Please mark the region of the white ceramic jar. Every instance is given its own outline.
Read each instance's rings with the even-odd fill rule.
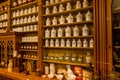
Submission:
[[[77,43],[76,45],[76,40],[74,38],[72,41],[72,47],[76,47]]]
[[[87,26],[85,24],[84,27],[82,29],[82,35],[85,36],[89,36],[89,30]]]
[[[71,3],[69,1],[66,6],[66,10],[71,10],[72,6],[71,8]]]
[[[80,29],[79,31],[79,29],[76,25],[73,29],[73,36],[79,36]]]
[[[92,21],[92,14],[88,9],[88,11],[85,16],[86,17],[86,21]]]
[[[25,15],[28,14],[28,9],[24,9],[24,13]]]
[[[88,1],[86,0],[84,0],[83,3],[83,7],[88,7],[89,5]]]
[[[55,1],[54,0],[50,0],[50,4],[54,4]]]
[[[50,64],[50,74],[55,74],[55,64],[51,63]]]
[[[37,12],[37,8],[38,7],[34,6],[32,8],[32,13],[33,13]]]
[[[21,8],[20,13],[21,16],[24,15],[24,10],[22,9]]]
[[[66,47],[70,47],[71,45],[70,40],[68,38],[66,42]]]
[[[60,27],[58,30],[58,37],[63,37],[63,29]]]
[[[48,47],[49,45],[49,40],[47,38],[45,41],[45,46]]]
[[[78,22],[82,22],[83,20],[83,15],[79,12],[76,17],[76,21]]]
[[[27,23],[28,21],[27,17],[24,17],[24,23]]]
[[[83,47],[88,47],[88,42],[85,38],[83,41]]]
[[[50,19],[51,18],[47,18],[46,22],[46,26],[49,26],[51,22]]]
[[[28,9],[28,14],[32,13],[32,8],[30,6]]]
[[[80,39],[78,39],[77,43],[77,47],[82,47],[82,43]]]
[[[92,63],[92,59],[91,54],[90,52],[87,52],[86,59],[86,63],[89,63],[87,64]]]
[[[46,14],[50,14],[50,12],[49,8],[46,8],[45,14],[48,15]]]
[[[82,7],[82,5],[80,1],[76,1],[76,9],[78,9]]]
[[[73,23],[73,17],[71,13],[67,16],[69,17],[66,17],[67,23]]]
[[[66,23],[65,22],[65,19],[62,14],[59,20],[59,23],[62,24]]]
[[[30,15],[28,18],[28,23],[32,22],[32,19]]]
[[[64,7],[63,4],[60,4],[59,8],[59,12],[63,12],[64,11]]]
[[[34,14],[32,17],[32,22],[36,22],[37,20],[36,16]]]
[[[50,41],[50,47],[54,47],[54,40],[52,38]]]
[[[55,41],[55,47],[59,47],[59,40],[57,38]]]
[[[52,21],[53,26],[54,25],[57,25],[57,18],[55,16]]]
[[[20,16],[20,12],[21,11],[17,10],[16,16]]]
[[[51,37],[56,37],[56,30],[53,28],[52,27],[51,33]]]
[[[45,66],[45,73],[46,75],[49,74],[49,67],[47,66]]]
[[[53,13],[57,13],[57,7],[55,5],[53,8],[53,12],[52,10]]]
[[[92,48],[93,48],[94,43],[92,37],[89,42],[89,47]]]
[[[50,30],[48,29],[46,30],[45,31],[45,37],[50,37]]]
[[[65,30],[65,35],[66,37],[70,37],[71,35],[71,29],[68,25],[67,28]]]
[[[65,40],[63,39],[61,39],[61,47],[65,47]]]
[[[51,3],[47,0],[45,1],[45,5],[49,5]]]

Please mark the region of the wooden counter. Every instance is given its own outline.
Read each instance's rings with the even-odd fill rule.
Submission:
[[[28,76],[24,75],[26,74],[13,72],[9,73],[8,74],[7,69],[0,68],[0,80],[56,80],[58,79],[52,79],[39,77],[37,76],[33,73],[33,75],[31,72],[31,75],[26,75]],[[3,79],[1,79],[1,78],[2,78]]]

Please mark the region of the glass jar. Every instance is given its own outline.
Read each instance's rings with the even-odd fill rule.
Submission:
[[[50,4],[54,4],[54,0],[50,0]]]
[[[55,53],[54,56],[54,60],[58,60],[58,54]]]
[[[47,0],[45,1],[45,5],[49,5],[51,3]]]
[[[64,59],[64,53],[60,53],[59,58],[60,61],[63,61]]]
[[[20,12],[21,11],[17,10],[16,16],[20,16]]]
[[[92,63],[92,57],[90,52],[87,52],[86,59],[86,63],[89,63],[87,64]]]
[[[80,52],[78,55],[78,61],[79,63],[83,63],[84,62],[84,58],[82,54]]]
[[[71,59],[72,62],[76,62],[76,58],[77,54],[73,53]]]
[[[6,4],[4,8],[5,11],[8,10],[8,4]]]
[[[36,22],[37,20],[36,16],[34,14],[32,17],[32,22]]]
[[[49,54],[45,53],[44,54],[43,59],[46,60],[47,59],[47,55]]]
[[[54,47],[54,40],[52,38],[50,41],[50,47]]]
[[[37,11],[37,7],[35,6],[34,5],[32,9],[32,13],[38,12]]]
[[[22,0],[23,4],[28,2],[27,1],[27,0]]]
[[[30,6],[28,9],[28,14],[32,13],[32,8]]]
[[[77,47],[82,47],[82,43],[80,39],[78,39],[77,43]]]
[[[65,57],[65,61],[70,61],[70,53],[66,53]]]
[[[24,13],[25,15],[28,14],[28,9],[24,9]]]
[[[28,18],[26,17],[24,17],[24,23],[27,23],[28,22]]]
[[[32,19],[30,15],[28,18],[28,23],[32,22]]]
[[[18,0],[18,5],[21,5],[23,3],[22,0]]]

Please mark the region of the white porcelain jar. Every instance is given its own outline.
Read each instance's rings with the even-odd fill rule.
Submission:
[[[55,0],[55,4],[56,3],[60,2],[60,0]]]
[[[61,47],[65,47],[65,40],[63,39],[61,39]]]
[[[52,38],[50,41],[50,47],[54,47],[54,40]]]
[[[83,7],[88,7],[89,5],[88,1],[86,0],[84,0],[83,3]]]
[[[64,11],[64,7],[63,4],[60,4],[59,8],[59,12],[63,12]]]
[[[56,37],[56,30],[53,28],[52,27],[51,33],[51,37]]]
[[[67,28],[65,30],[65,35],[66,37],[70,37],[71,35],[71,29],[68,25]]]
[[[30,25],[30,31],[34,31],[34,26],[32,25]]]
[[[13,21],[13,25],[16,25],[17,24],[17,20],[15,18]]]
[[[73,17],[71,13],[67,16],[69,17],[66,17],[67,23],[73,23]]]
[[[27,17],[24,17],[24,23],[27,23],[28,21]]]
[[[64,24],[65,22],[65,18],[63,16],[62,14],[59,20],[60,24]]]
[[[28,14],[28,9],[24,9],[24,13],[25,15]]]
[[[82,35],[85,36],[89,36],[89,30],[87,26],[85,24],[84,27],[82,29]]]
[[[76,47],[76,40],[74,38],[72,41],[72,47]]]
[[[45,5],[49,5],[50,4],[48,0],[46,0],[45,3]]]
[[[7,13],[5,13],[4,16],[5,19],[7,19]]]
[[[46,75],[49,74],[49,67],[47,66],[45,66],[45,73]]]
[[[92,37],[89,42],[89,47],[92,48],[93,48],[94,43]]]
[[[58,30],[58,37],[63,37],[63,29],[60,27]]]
[[[82,22],[83,20],[83,15],[79,12],[76,17],[76,21],[78,22]]]
[[[24,20],[21,16],[20,23],[23,24],[24,22]]]
[[[18,5],[21,5],[22,4],[22,0],[18,0]]]
[[[70,40],[68,38],[66,42],[66,47],[70,47],[71,45]]]
[[[21,8],[20,13],[21,16],[24,15],[24,10],[22,9]]]
[[[53,8],[53,11],[51,12],[56,13],[57,11],[57,7],[55,5]]]
[[[50,14],[50,12],[49,8],[46,8],[45,14]]]
[[[55,47],[59,47],[59,40],[57,38],[55,41]]]
[[[38,29],[38,25],[34,25],[34,31],[37,31]]]
[[[16,11],[13,12],[13,17],[16,17]]]
[[[88,47],[88,43],[86,39],[84,39],[83,43],[83,47]]]
[[[26,26],[26,31],[27,31],[31,30],[29,29],[29,25]]]
[[[48,29],[46,30],[45,31],[45,37],[50,37],[50,30]]]
[[[71,3],[69,1],[66,6],[66,10],[71,10]]]
[[[79,31],[80,31],[78,27],[76,25],[73,29],[73,36],[79,36]]]
[[[32,17],[32,22],[36,22],[37,20],[36,16],[34,14]]]
[[[82,47],[82,43],[80,39],[78,39],[77,43],[77,47]]]
[[[51,22],[50,19],[51,18],[47,18],[46,22],[46,26],[49,26]]]
[[[91,21],[92,19],[92,14],[88,9],[88,11],[85,16],[86,17],[86,21]]]
[[[37,11],[37,7],[35,6],[34,5],[32,9],[32,13],[38,12]]]
[[[81,5],[82,5],[80,1],[77,1],[76,4],[76,9],[78,9],[82,7]]]
[[[45,41],[45,46],[48,47],[49,45],[49,40],[47,38]]]
[[[30,15],[28,18],[28,23],[32,22],[32,19]]]
[[[52,24],[55,25],[57,24],[57,18],[55,16],[52,21]]]
[[[17,22],[17,24],[20,24],[20,21],[18,17]]]
[[[50,4],[54,4],[54,0],[50,0]]]
[[[51,63],[50,64],[50,74],[55,74],[55,64]]]
[[[16,16],[20,16],[20,12],[21,11],[17,10]]]
[[[30,6],[28,9],[28,14],[32,13],[32,8]]]

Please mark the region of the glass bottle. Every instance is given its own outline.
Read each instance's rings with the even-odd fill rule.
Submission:
[[[71,59],[72,62],[76,62],[76,56],[78,56],[74,53],[73,52]]]
[[[73,17],[71,13],[67,16],[69,17],[66,17],[67,23],[73,23]]]
[[[51,33],[51,37],[56,37],[56,30],[53,28],[52,27]]]
[[[54,47],[54,40],[52,38],[50,41],[50,47]]]
[[[70,54],[68,53],[66,53],[65,57],[65,61],[70,61]]]
[[[63,29],[60,27],[58,30],[58,37],[63,37]]]
[[[68,38],[66,42],[66,47],[70,47],[71,45],[70,40]]]
[[[83,55],[81,53],[79,54],[78,55],[78,61],[79,63],[83,63],[84,61]]]
[[[89,63],[87,64],[92,63],[92,57],[90,52],[87,52],[86,59],[86,63]]]
[[[50,37],[50,30],[48,29],[46,30],[45,31],[45,37]]]
[[[88,1],[86,0],[84,0],[83,3],[83,7],[88,7],[89,5]]]
[[[53,13],[56,13],[57,11],[57,7],[55,5],[53,8]]]
[[[55,16],[52,21],[52,24],[55,25],[57,24],[57,18]]]
[[[61,39],[61,47],[65,47],[65,40],[63,39]]]
[[[85,16],[86,17],[86,21],[91,21],[92,19],[92,14],[88,9],[88,11]]]
[[[84,39],[83,43],[83,47],[88,47],[88,43],[86,39]]]
[[[59,12],[63,12],[64,10],[63,4],[60,4],[59,8]]]
[[[78,27],[76,25],[73,29],[73,36],[79,36],[79,31],[80,31]]]
[[[50,14],[50,12],[49,8],[46,8],[45,14]]]
[[[65,22],[65,18],[63,16],[62,14],[59,20],[60,24],[64,24]]]
[[[71,3],[69,1],[66,6],[66,10],[71,10]]]
[[[82,29],[82,35],[85,36],[89,36],[89,30],[87,26],[85,24],[84,27]]]
[[[49,26],[51,22],[50,23],[50,18],[47,18],[46,22],[46,26]]]
[[[64,60],[64,53],[60,53],[59,60],[62,61]]]
[[[71,35],[71,29],[68,25],[67,28],[65,30],[65,35],[66,37],[70,37]]]
[[[81,8],[81,3],[82,2],[78,1],[76,3],[76,9]]]
[[[82,43],[80,39],[78,39],[77,43],[77,47],[82,47]]]
[[[91,48],[93,48],[94,43],[92,37],[89,42],[90,49]]]
[[[59,40],[57,38],[55,41],[55,47],[59,47]]]
[[[76,17],[76,21],[78,22],[82,22],[83,20],[83,15],[79,12]]]
[[[72,47],[76,47],[76,40],[74,38],[72,41]]]

